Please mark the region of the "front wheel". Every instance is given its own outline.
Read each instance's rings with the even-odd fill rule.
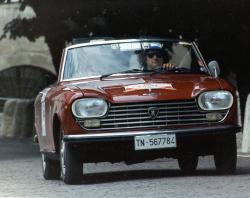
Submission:
[[[75,184],[80,183],[83,173],[83,165],[81,161],[77,156],[76,154],[68,143],[63,141],[63,140],[61,137],[60,144],[60,154],[61,172],[61,176],[63,181],[67,184]]]
[[[49,158],[43,153],[41,153],[42,162],[42,166],[43,174],[44,178],[47,180],[59,179],[60,177],[60,162],[56,160],[53,160]]]
[[[234,173],[236,169],[237,159],[237,149],[236,138],[236,134],[231,134],[226,136],[224,141],[223,142],[219,147],[218,151],[214,154],[214,158],[216,169],[219,174],[232,174]]]
[[[198,156],[194,155],[190,155],[186,154],[187,155],[183,155],[178,158],[178,164],[183,173],[189,175],[189,174],[193,174],[197,167],[198,163]]]

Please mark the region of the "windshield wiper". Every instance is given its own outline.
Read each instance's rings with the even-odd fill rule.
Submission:
[[[144,70],[138,69],[130,69],[132,70],[127,70],[113,73],[105,74],[100,77],[100,81],[101,80],[106,77],[116,74],[127,73],[131,73],[144,72]]]

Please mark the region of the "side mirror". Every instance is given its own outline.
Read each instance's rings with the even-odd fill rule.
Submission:
[[[217,61],[214,60],[210,62],[209,61],[208,66],[210,71],[213,77],[217,78],[220,74],[220,69],[219,65]]]

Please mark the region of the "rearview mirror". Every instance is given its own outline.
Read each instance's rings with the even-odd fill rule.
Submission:
[[[214,60],[210,62],[209,61],[208,66],[210,71],[213,77],[217,78],[220,74],[220,69],[219,65],[217,61]]]

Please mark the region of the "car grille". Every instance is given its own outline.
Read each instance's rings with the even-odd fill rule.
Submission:
[[[159,127],[177,125],[203,124],[212,122],[207,120],[206,115],[208,112],[203,111],[199,109],[195,100],[187,100],[183,101],[162,102],[131,104],[111,104],[108,112],[106,116],[100,119],[101,123],[101,127],[98,129],[118,129],[129,128],[152,127]],[[217,122],[223,120],[227,113],[227,110],[218,112],[222,115],[220,120],[217,120]],[[83,124],[83,120],[78,120],[79,124],[84,128]],[[156,116],[152,115],[155,111]]]

